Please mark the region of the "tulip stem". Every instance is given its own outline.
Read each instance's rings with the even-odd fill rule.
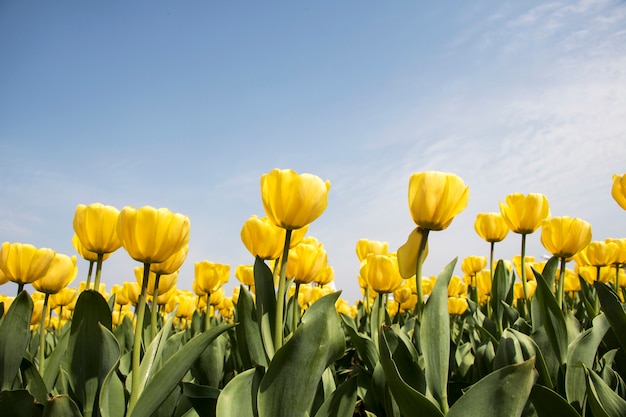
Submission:
[[[528,321],[532,320],[531,306],[528,294],[525,261],[526,239],[526,234],[522,233],[521,254],[521,274],[523,290],[525,302],[526,317],[530,320]]]
[[[559,279],[557,289],[557,302],[559,307],[564,311],[566,310],[566,304],[563,302],[564,298],[564,282],[565,276],[566,258],[562,257],[560,259],[560,264]]]
[[[300,283],[296,283],[295,286],[295,290],[291,300],[293,300],[292,305],[293,310],[292,313],[292,333],[295,333],[295,331],[298,325],[298,312],[299,314],[298,307],[298,296],[300,287]]]
[[[96,267],[96,274],[94,284],[94,289],[95,291],[99,291],[100,282],[101,276],[101,272],[103,260],[103,254],[99,253],[98,254],[98,255]]]
[[[206,297],[206,301],[205,310],[206,310],[204,318],[204,331],[208,331],[210,328],[210,317],[211,319],[210,310],[210,299],[211,293],[207,291]]]
[[[141,344],[142,340],[143,324],[145,313],[147,286],[148,286],[150,267],[150,263],[144,263],[141,293],[138,299],[137,310],[137,315],[132,353],[132,382],[129,403],[126,416],[130,416],[137,401],[139,396],[140,386],[139,388],[140,378],[139,371],[141,352]]]
[[[88,273],[86,283],[85,289],[89,289],[90,287],[92,274],[93,270],[94,263],[95,262],[90,260],[89,263]]]
[[[45,335],[46,337],[45,321],[47,314],[47,310],[48,304],[49,294],[45,293],[44,303],[42,309],[39,330],[40,330],[39,337],[39,370],[41,375],[43,376],[44,369],[45,351]]]
[[[615,272],[614,285],[615,291],[618,295],[619,297],[619,273],[621,266],[621,264],[616,264],[615,266],[616,274]]]
[[[417,303],[415,307],[416,312],[418,317],[418,322],[421,322],[424,304],[424,297],[422,285],[422,273],[423,263],[425,258],[426,252],[427,241],[430,229],[422,229],[423,235],[419,245],[416,266],[416,276],[415,274],[417,297]]]
[[[157,333],[157,308],[158,290],[161,273],[155,273],[155,283],[153,291],[151,310],[151,340],[155,338]]]
[[[276,351],[283,345],[283,340],[284,334],[283,323],[284,307],[286,295],[286,273],[292,230],[290,229],[286,229],[285,242],[281,259],[281,264],[277,295],[277,301],[274,331],[274,347]]]

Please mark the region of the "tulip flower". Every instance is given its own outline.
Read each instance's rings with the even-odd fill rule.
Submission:
[[[467,206],[469,198],[469,189],[461,178],[452,173],[433,171],[412,173],[409,182],[408,199],[410,211],[413,220],[418,227],[424,230],[422,243],[418,250],[415,279],[418,292],[418,302],[417,311],[420,320],[423,307],[423,294],[421,290],[421,270],[425,255],[424,253],[429,231],[440,231],[446,229],[451,223],[455,216],[462,212]]]
[[[77,234],[75,232],[72,238],[72,244],[77,252],[81,257],[89,262],[89,266],[87,276],[87,283],[90,283],[94,264],[97,265],[99,254],[88,250],[83,246]],[[108,259],[111,253],[107,253],[102,255],[102,262]]]
[[[195,275],[194,280],[199,290],[205,294],[207,299],[207,303],[212,294],[219,290],[224,284],[228,282],[230,274],[230,265],[210,262],[206,260],[200,262],[196,262],[194,268]],[[206,331],[210,326],[210,318],[207,313],[205,317],[204,327]]]
[[[102,264],[105,255],[110,254],[115,251],[122,245],[117,233],[117,224],[120,212],[117,208],[99,203],[94,203],[89,205],[78,204],[76,208],[73,220],[73,229],[81,244],[85,250],[96,254],[96,275],[94,283],[96,288],[99,286]],[[88,284],[90,278],[89,273]]]
[[[238,280],[244,285],[246,285],[249,289],[255,285],[254,278],[254,265],[250,264],[245,265],[238,265],[235,270],[235,275]]]
[[[494,260],[494,253],[495,243],[502,241],[507,235],[510,230],[501,214],[493,212],[486,213],[478,213],[474,224],[474,228],[477,234],[484,240],[490,244],[490,249],[489,264],[493,266]],[[494,267],[490,267],[491,275],[491,279],[493,280]]]
[[[521,279],[524,284],[522,287],[525,292],[525,307],[529,318],[531,314],[529,294],[527,292],[528,288],[526,285],[527,279],[525,265],[526,239],[527,235],[533,233],[541,226],[542,222],[550,216],[550,211],[548,201],[545,195],[537,193],[531,193],[527,195],[519,193],[514,193],[506,196],[505,201],[500,203],[500,212],[510,229],[515,233],[521,234],[522,238],[521,252],[522,268],[522,274]]]
[[[621,175],[615,174],[612,176],[613,182],[613,186],[612,184],[611,194],[615,201],[619,204],[622,209],[626,210],[626,174]]]
[[[626,238],[617,239],[613,238],[608,238],[604,241],[608,243],[613,243],[617,245],[618,249],[614,259],[613,265],[616,270],[616,275],[614,281],[614,287],[616,291],[619,294],[618,288],[620,287],[619,282],[619,272],[626,263]]]
[[[563,302],[564,296],[564,278],[567,260],[572,257],[581,250],[588,245],[592,238],[591,225],[582,219],[565,216],[563,217],[553,217],[542,222],[541,241],[542,245],[553,255],[560,259],[560,268],[557,292],[557,302],[560,307],[564,306]]]
[[[366,239],[361,239],[357,241],[356,249],[357,257],[361,263],[369,254],[388,254],[388,243],[383,241],[378,241]]]
[[[14,243],[4,242],[0,248],[0,269],[7,280],[14,282],[18,284],[18,294],[22,291],[25,284],[34,282],[44,276],[57,253],[53,250],[48,248],[37,248],[30,244]]]
[[[165,208],[156,209],[150,206],[145,206],[138,209],[128,206],[123,208],[119,214],[117,225],[117,234],[123,247],[133,259],[144,264],[144,275],[137,307],[137,323],[143,323],[145,312],[146,294],[151,263],[163,263],[189,243],[190,217],[173,212]],[[139,372],[140,354],[143,326],[138,325],[135,332],[132,356],[132,380],[129,404],[129,415],[136,403],[139,393]]]
[[[481,271],[486,267],[487,263],[487,258],[484,256],[468,256],[462,261],[461,268],[463,272],[469,279],[469,284],[470,296],[473,301],[477,303],[479,302],[477,290],[476,279],[476,274]]]
[[[274,330],[274,349],[279,349],[283,343],[283,327],[285,298],[287,293],[286,282],[286,274],[292,231],[308,225],[318,218],[326,209],[328,202],[328,195],[330,188],[330,181],[324,181],[318,176],[310,174],[299,174],[290,169],[283,170],[275,169],[261,176],[260,186],[262,201],[267,217],[276,225],[286,230],[281,261]]]
[[[465,313],[468,307],[467,299],[460,297],[448,297],[448,310],[449,314],[453,315],[457,315],[461,316]]]
[[[314,281],[315,283],[322,287],[326,286],[334,282],[335,275],[333,266],[327,265],[315,276]]]

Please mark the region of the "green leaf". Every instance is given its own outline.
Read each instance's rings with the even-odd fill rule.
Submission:
[[[537,287],[535,295],[541,320],[546,330],[547,335],[558,360],[561,365],[565,364],[567,360],[568,339],[567,332],[567,328],[564,315],[546,281],[540,273],[533,269],[537,283]]]
[[[567,362],[568,364],[565,376],[565,391],[568,402],[577,406],[582,409],[586,395],[585,383],[586,379],[585,373],[583,365],[591,368],[594,363],[598,349],[610,325],[604,313],[595,317],[593,321],[593,326],[581,333],[569,346]]]
[[[192,338],[165,362],[150,380],[139,397],[131,413],[131,417],[148,417],[166,400],[168,396],[180,382],[191,366],[211,342],[225,331],[235,326],[234,324],[225,324],[210,329]]]
[[[318,410],[314,417],[353,417],[357,401],[357,377],[352,377],[340,385],[322,405]]]
[[[626,332],[623,330],[626,329],[626,314],[616,293],[607,285],[601,282],[597,281],[594,284],[595,289],[601,305],[601,309],[605,314],[616,336],[623,351],[626,351]]]
[[[373,372],[378,360],[378,352],[375,343],[366,335],[358,332],[351,317],[341,314],[342,321],[353,345],[356,350],[358,355],[363,362],[368,371]]]
[[[334,305],[341,292],[335,292],[319,299],[309,308],[303,316],[300,325],[289,340],[276,352],[261,383],[258,396],[259,417],[303,416],[308,413],[313,401],[319,381],[325,369],[344,354],[345,348],[345,337]]]
[[[412,415],[418,410],[420,410],[420,415],[426,417],[443,417],[443,414],[436,403],[412,387],[403,380],[397,365],[393,361],[389,344],[387,340],[388,332],[381,332],[379,336],[380,362],[385,374],[389,388],[402,414],[407,416]]]
[[[414,354],[414,347],[407,338],[402,336],[403,334],[401,330],[394,328],[385,328],[384,331],[386,341],[394,363],[399,371],[402,380],[419,392],[426,395],[426,380],[423,369],[419,366],[419,358]]]
[[[43,405],[35,403],[35,398],[26,390],[19,390],[7,391],[0,391],[0,417],[38,417],[42,415],[43,409]]]
[[[447,406],[447,388],[449,368],[450,346],[450,319],[448,309],[448,286],[457,260],[455,259],[442,270],[437,279],[434,287],[425,305],[420,330],[420,338],[422,351],[424,359],[424,365],[428,392],[433,396],[444,410]]]
[[[199,415],[205,416],[215,415],[215,404],[220,394],[220,390],[216,388],[187,382],[183,382],[182,387],[182,394],[187,398]]]
[[[113,366],[107,374],[102,382],[99,397],[99,408],[101,417],[113,417],[125,415],[126,409],[126,398],[123,384],[116,372],[120,362],[120,358],[118,354],[118,358]],[[101,330],[104,334],[109,331],[101,325]]]
[[[192,374],[199,384],[219,388],[224,375],[225,358],[227,357],[228,345],[229,339],[228,334],[224,333],[215,339],[201,354],[192,366],[191,371]]]
[[[487,417],[520,416],[524,409],[537,376],[534,370],[534,358],[520,364],[510,365],[493,372],[480,380],[469,388],[464,395],[457,400],[450,409],[446,417]]]
[[[58,395],[60,396],[55,396],[51,399],[47,401],[44,408],[43,417],[83,417],[77,405],[69,396],[65,395]]]
[[[262,339],[265,347],[265,351],[270,359],[274,354],[273,336],[274,332],[273,329],[275,321],[276,311],[276,298],[273,275],[271,271],[264,261],[257,256],[255,260],[254,269],[255,290],[257,313],[257,319],[259,322]]]
[[[616,393],[592,370],[583,365],[586,376],[586,380],[588,399],[588,403],[594,416],[597,417],[605,417],[626,416],[626,401]]]
[[[30,339],[30,321],[33,309],[33,303],[30,297],[26,291],[21,291],[13,301],[6,314],[3,318],[0,324],[0,391],[10,390],[15,379],[22,359],[24,355]]]
[[[217,417],[257,417],[257,395],[258,389],[263,373],[262,368],[258,368],[249,369],[239,374],[234,378],[228,382],[217,399],[216,414]]]
[[[580,415],[564,398],[554,391],[542,385],[535,384],[531,390],[530,399],[534,407],[538,417],[580,417]]]
[[[43,377],[44,382],[49,391],[53,388],[59,373],[61,363],[65,356],[69,341],[71,325],[66,325],[61,330],[57,340],[57,343],[50,355],[46,360]]]
[[[111,312],[105,299],[97,291],[87,290],[82,292],[77,301],[72,322],[69,344],[67,349],[65,367],[68,371],[69,381],[77,402],[85,414],[91,414],[97,405],[96,401],[102,382],[111,369],[116,365],[120,355],[119,346],[111,331]]]
[[[20,367],[24,385],[27,390],[35,396],[37,402],[44,403],[47,399],[48,390],[39,372],[30,360],[23,358]]]
[[[237,319],[240,324],[236,328],[238,343],[238,348],[245,366],[249,368],[253,366],[260,365],[267,368],[269,362],[268,357],[265,351],[259,323],[252,296],[245,286],[241,285],[240,292],[237,304]]]
[[[512,286],[513,286],[514,279],[513,275],[505,266],[503,261],[499,259],[494,272],[490,302],[493,312],[493,316],[497,323],[502,323],[505,306]]]

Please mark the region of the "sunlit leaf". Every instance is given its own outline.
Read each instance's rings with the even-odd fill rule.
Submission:
[[[16,378],[21,361],[30,340],[30,321],[33,308],[33,303],[30,297],[26,291],[21,291],[12,302],[7,313],[3,317],[0,326],[0,391],[6,390],[10,390],[13,382]]]

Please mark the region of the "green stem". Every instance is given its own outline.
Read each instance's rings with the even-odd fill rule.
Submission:
[[[126,416],[130,416],[139,396],[139,385],[140,379],[139,370],[141,355],[141,344],[142,340],[143,324],[145,313],[147,286],[148,286],[150,267],[150,263],[144,263],[142,286],[140,295],[138,300],[137,311],[137,317],[135,329],[134,340],[132,350],[132,380],[130,397]]]
[[[563,302],[564,298],[564,284],[566,264],[566,258],[562,257],[560,259],[560,268],[558,285],[557,290],[557,302],[559,306],[564,312],[567,310],[566,305],[567,304]]]
[[[619,276],[620,264],[616,264],[615,266],[616,274],[615,272],[614,284],[615,293],[619,295]]]
[[[527,286],[526,267],[525,263],[526,241],[526,234],[522,234],[521,253],[521,274],[525,304],[525,309],[526,313],[525,315],[529,321],[532,320],[530,303]]]
[[[211,319],[210,310],[210,299],[211,293],[207,291],[206,298],[206,312],[204,318],[204,331],[208,331],[210,328],[210,317]]]
[[[157,333],[157,308],[158,304],[157,301],[159,293],[158,289],[161,273],[155,273],[155,285],[153,291],[151,311],[151,340],[154,339]]]
[[[24,283],[18,283],[17,295],[19,295],[24,288]]]
[[[415,275],[417,295],[417,302],[415,308],[418,317],[418,321],[421,322],[422,315],[423,311],[424,301],[424,297],[422,285],[422,273],[423,263],[425,258],[426,252],[427,241],[429,233],[429,229],[422,229],[422,233],[423,235],[418,250],[416,266],[416,275]]]
[[[98,258],[96,266],[96,274],[94,284],[94,290],[99,292],[99,288],[101,276],[101,272],[103,260],[103,254],[98,254]]]
[[[292,297],[293,301],[292,306],[293,309],[292,314],[292,333],[295,333],[295,331],[298,325],[299,321],[299,309],[298,296],[300,287],[300,283],[295,283],[295,289],[294,293]]]
[[[284,329],[283,330],[284,314],[284,309],[286,294],[286,273],[292,230],[286,228],[285,242],[281,259],[281,264],[277,295],[277,300],[275,321],[274,330],[274,347],[276,351],[283,345]]]
[[[369,314],[370,310],[370,288],[369,284],[366,284],[365,291],[365,310],[366,314]]]
[[[44,369],[45,351],[45,337],[46,333],[45,324],[45,320],[47,315],[47,311],[49,295],[48,293],[45,294],[44,303],[42,309],[40,322],[39,345],[39,370],[41,375],[43,376]]]
[[[93,270],[94,262],[95,261],[89,261],[89,265],[88,272],[85,289],[90,289],[91,279]]]
[[[594,292],[595,296],[594,301],[594,317],[598,315],[599,313],[599,299],[597,293],[598,292]],[[598,281],[600,280],[601,272],[601,266],[597,266],[596,269],[596,279],[594,280]]]

